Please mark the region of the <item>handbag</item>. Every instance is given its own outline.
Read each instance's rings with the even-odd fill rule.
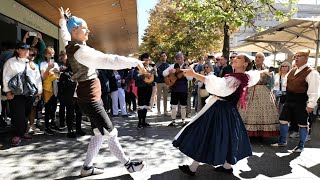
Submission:
[[[199,93],[200,97],[208,97],[209,96],[209,92],[205,89],[199,89]]]
[[[26,62],[25,68],[23,72],[20,72],[10,79],[8,83],[8,88],[14,93],[12,94],[18,95],[33,96],[37,94],[38,92],[38,90],[36,86],[31,82],[30,77],[26,75],[27,65],[27,63]]]

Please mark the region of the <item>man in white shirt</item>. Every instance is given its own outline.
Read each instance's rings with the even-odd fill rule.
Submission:
[[[287,86],[286,90],[287,98],[286,100],[279,118],[280,122],[280,136],[278,142],[271,146],[287,146],[288,122],[294,121],[298,124],[299,128],[299,136],[300,140],[298,144],[291,152],[297,152],[299,153],[303,151],[305,142],[308,134],[309,129],[309,125],[308,121],[309,113],[312,113],[320,95],[319,89],[320,87],[320,82],[319,73],[315,70],[307,66],[308,59],[310,51],[308,52],[303,52],[301,51],[296,53],[296,68],[294,68],[288,73],[287,78]]]

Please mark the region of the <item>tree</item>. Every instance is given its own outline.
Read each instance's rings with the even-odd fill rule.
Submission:
[[[158,58],[161,51],[167,52],[168,57],[173,57],[177,52],[181,52],[190,57],[188,58],[194,58],[209,52],[217,51],[221,47],[222,37],[222,33],[221,29],[215,23],[209,24],[203,23],[202,21],[192,20],[185,20],[178,14],[182,12],[174,1],[170,0],[159,0],[159,3],[155,7],[150,13],[149,25],[146,29],[143,37],[143,41],[140,47],[140,52],[148,52],[154,57]]]
[[[224,56],[229,57],[230,44],[229,43],[230,34],[234,31],[241,26],[247,26],[257,28],[254,23],[257,18],[268,18],[268,15],[272,14],[272,18],[279,20],[285,20],[292,16],[292,13],[295,12],[295,8],[290,8],[290,12],[286,13],[275,8],[275,0],[210,0],[177,0],[176,3],[177,8],[181,10],[178,13],[178,15],[182,20],[187,21],[200,21],[207,25],[214,24],[218,24],[223,31],[223,49],[222,51]],[[288,0],[282,5],[288,6],[296,2],[298,0]]]

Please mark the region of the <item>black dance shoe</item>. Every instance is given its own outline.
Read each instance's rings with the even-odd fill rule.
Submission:
[[[220,166],[214,169],[214,170],[218,172],[222,172],[228,174],[232,174],[233,173],[233,169],[231,168],[232,169],[227,169],[222,166]]]
[[[194,176],[195,174],[195,172],[192,172],[189,167],[188,165],[181,165],[183,166],[179,166],[179,169],[184,173],[190,176]]]

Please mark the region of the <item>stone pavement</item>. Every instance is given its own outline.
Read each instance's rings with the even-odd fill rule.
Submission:
[[[96,166],[105,168],[105,174],[80,179],[136,180],[143,180],[147,179],[156,180],[183,180],[187,179],[200,180],[214,179],[221,180],[254,179],[279,179],[283,180],[287,179],[302,180],[320,179],[320,122],[318,119],[313,128],[312,140],[306,144],[305,152],[298,154],[290,154],[286,150],[294,147],[299,139],[289,139],[288,147],[280,148],[274,148],[270,147],[270,143],[276,140],[272,138],[262,139],[253,139],[252,144],[254,155],[246,159],[239,161],[234,168],[234,175],[227,175],[213,171],[213,167],[209,165],[200,165],[195,177],[189,177],[182,173],[177,169],[178,165],[187,164],[193,162],[178,150],[173,147],[171,143],[173,138],[181,128],[181,126],[173,127],[166,127],[170,122],[170,118],[166,116],[157,117],[155,113],[148,113],[148,119],[152,126],[149,128],[137,129],[137,119],[134,115],[128,118],[111,118],[119,132],[120,141],[127,155],[133,159],[143,159],[147,164],[144,170],[140,172],[129,174],[126,170],[109,151],[105,142],[95,161]],[[0,153],[0,179],[79,179],[79,175],[80,169],[84,160],[90,135],[73,139],[67,138],[64,131],[53,136],[49,136],[42,134],[35,135],[33,139],[22,143],[17,147],[8,147],[7,145],[10,141],[6,133],[0,133],[0,143],[4,144]],[[84,122],[85,131],[91,134],[90,127],[88,122]]]

